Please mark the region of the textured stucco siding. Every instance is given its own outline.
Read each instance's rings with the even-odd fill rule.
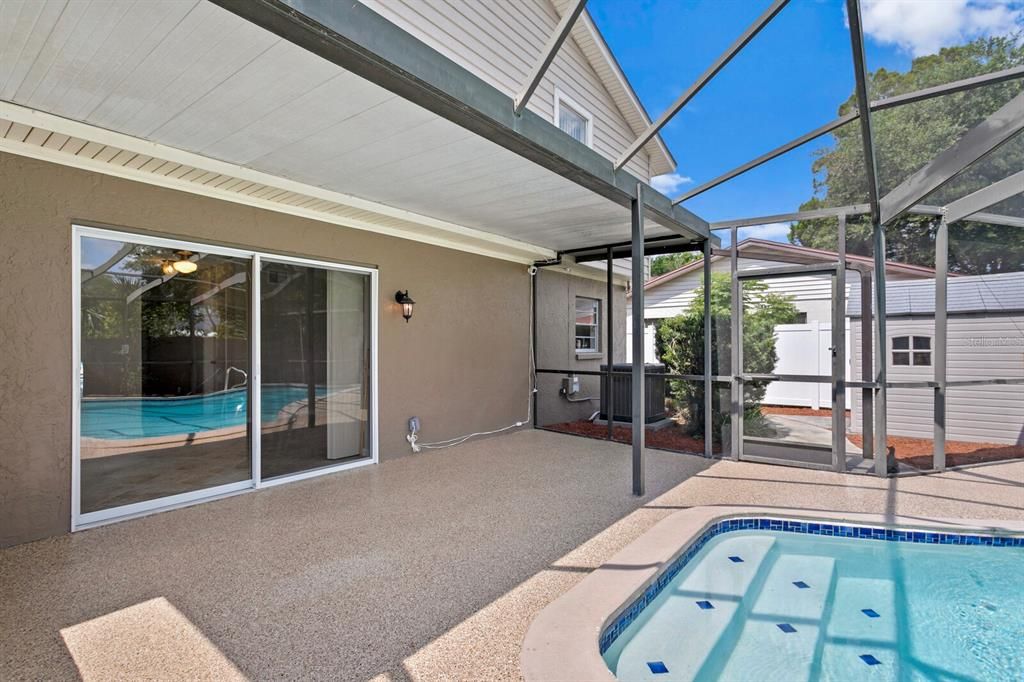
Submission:
[[[72,358],[72,223],[81,223],[279,253],[374,266],[379,269],[379,367],[380,455],[383,460],[407,454],[406,419],[415,414],[422,420],[422,440],[429,441],[501,427],[526,418],[529,375],[529,275],[523,265],[336,226],[0,153],[0,349],[0,546],[66,532],[70,526]],[[412,322],[405,324],[392,297],[397,289],[407,289],[418,302]]]
[[[537,312],[538,340],[538,368],[596,371],[606,362],[607,298],[606,283],[559,272],[555,269],[542,269],[538,275],[538,308]],[[580,376],[580,392],[574,399],[591,397],[595,399],[578,402],[570,402],[560,395],[561,382],[565,375],[539,374],[538,379],[538,422],[541,426],[587,418],[600,408],[600,377]],[[601,303],[600,342],[600,353],[592,357],[578,355],[574,349],[575,300],[577,296],[599,299]],[[624,362],[626,357],[625,310],[625,287],[616,286],[612,321],[615,331],[614,357],[616,362]]]

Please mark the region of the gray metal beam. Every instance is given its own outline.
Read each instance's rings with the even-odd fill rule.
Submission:
[[[711,258],[711,240],[705,240],[703,247],[703,289],[704,293],[703,308],[703,321],[704,333],[703,348],[704,352],[703,375],[704,397],[704,455],[708,458],[713,457],[713,418],[712,345],[711,297],[712,281]]]
[[[946,223],[952,223],[980,212],[1002,201],[1024,193],[1024,169],[1008,177],[950,203],[946,206],[945,219]]]
[[[933,408],[934,416],[933,441],[933,467],[940,472],[946,469],[946,396],[948,331],[947,316],[948,264],[948,221],[942,217],[936,236],[936,252],[934,318],[935,332],[934,355],[934,379],[935,383]]]
[[[789,0],[773,0],[772,4],[723,52],[693,84],[634,141],[618,159],[615,164],[616,169],[622,169],[629,160],[648,142],[712,79],[726,66],[737,53],[742,50],[784,7]]]
[[[846,248],[846,216],[842,214],[839,218],[837,241],[837,261],[835,275],[832,280],[833,288],[831,347],[832,361],[831,371],[832,397],[832,407],[833,467],[836,472],[846,471],[846,388],[845,384],[846,356]]]
[[[587,0],[574,0],[557,25],[554,31],[544,46],[524,84],[520,89],[514,99],[514,112],[517,116],[521,114],[546,72],[564,41],[569,35],[578,17],[584,10]]]
[[[818,209],[814,210],[737,219],[709,223],[710,230],[726,229],[736,227],[751,227],[780,222],[788,222],[846,215],[847,216],[870,213],[870,207],[866,204],[859,204],[832,208]]]
[[[1024,66],[1019,66],[991,73],[960,80],[900,95],[891,96],[871,103],[871,110],[876,111],[888,109],[937,97],[970,90],[980,87],[999,83],[1024,77]]]
[[[885,261],[886,249],[886,236],[882,226],[876,222],[874,229],[874,300],[875,306],[874,323],[874,355],[876,359],[874,377],[875,387],[873,398],[873,407],[875,420],[874,435],[875,472],[878,477],[885,477],[888,473],[887,411],[887,360],[886,277]]]
[[[634,496],[643,496],[645,491],[645,481],[643,455],[645,443],[645,384],[644,301],[645,297],[644,226],[643,199],[644,187],[641,183],[636,187],[637,197],[634,201],[631,209],[632,263],[632,354],[631,363],[632,441],[632,487]]]
[[[703,193],[739,175],[744,173],[851,122],[858,119],[859,113],[855,111],[839,117],[705,183],[688,191],[673,200],[673,204],[678,204]],[[1024,67],[1015,67],[993,73],[966,79],[874,101],[869,104],[870,112],[879,111],[993,84],[1024,77]]]
[[[861,375],[863,384],[873,384],[873,375],[872,290],[873,273],[869,270],[861,270]],[[874,454],[874,418],[873,401],[874,395],[873,386],[863,385],[862,390],[862,453],[865,458],[872,458]]]
[[[606,253],[606,295],[607,299],[605,324],[606,330],[606,362],[605,390],[603,394],[606,402],[607,437],[609,441],[613,440],[615,415],[614,406],[614,397],[615,393],[613,385],[614,357],[614,340],[615,336],[614,321],[614,247],[608,246]]]
[[[886,224],[910,209],[918,202],[953,179],[973,163],[994,150],[1024,128],[1024,93],[1020,93],[967,133],[959,140],[887,194],[881,201],[881,221]]]
[[[738,461],[741,456],[743,436],[743,412],[744,390],[741,375],[743,371],[742,362],[742,332],[743,324],[742,283],[739,277],[738,258],[738,227],[731,227],[730,260],[731,286],[731,313],[730,336],[731,341],[730,368],[731,377],[730,408],[731,458]]]
[[[847,11],[855,79],[855,90],[858,112],[869,112],[870,106],[868,87],[868,75],[866,63],[860,5],[859,0],[847,0]],[[862,143],[869,197],[869,203],[872,222],[876,224],[880,222],[880,208],[879,187],[877,177],[877,166],[874,147],[871,115],[858,116],[861,132]]]
[[[330,0],[210,0],[229,11],[337,65],[610,200],[627,208],[637,196],[638,178],[624,170],[616,169],[610,160],[561,131],[549,121],[526,109],[520,116],[515,115],[512,98],[358,2],[334,2]],[[679,234],[698,242],[708,237],[707,222],[648,187],[643,206],[647,217]]]
[[[673,204],[678,204],[697,196],[737,176],[749,171],[815,139],[831,132],[857,119],[859,115],[852,113],[839,117],[764,154],[684,193],[673,200]]]

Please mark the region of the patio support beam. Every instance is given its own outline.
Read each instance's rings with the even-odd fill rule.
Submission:
[[[873,380],[872,291],[872,272],[867,269],[860,272],[861,278],[861,378],[864,383],[870,384]],[[874,442],[873,438],[874,428],[874,390],[868,386],[862,389],[862,456],[869,459],[874,456]]]
[[[836,472],[846,471],[846,379],[845,375],[846,365],[846,236],[846,215],[840,215],[838,223],[837,248],[837,264],[833,282],[834,290],[831,340],[832,344],[832,423],[833,445],[833,467]]]
[[[516,116],[511,97],[358,2],[334,2],[330,0],[210,0],[217,5],[322,58],[591,191],[623,207],[630,207],[640,180],[594,150],[565,134],[556,126],[528,109]],[[645,192],[643,207],[648,218],[697,243],[710,236],[706,221],[655,191]]]
[[[555,28],[554,32],[548,39],[524,84],[519,90],[514,99],[514,112],[517,117],[522,113],[537,87],[543,78],[561,46],[569,35],[576,21],[585,8],[587,0],[574,0]]]
[[[615,162],[615,169],[619,170],[671,120],[709,82],[784,8],[789,0],[774,0],[770,6],[741,34],[676,101],[651,124],[638,137]]]
[[[846,124],[858,119],[859,113],[855,111],[839,117],[711,180],[688,191],[673,200],[673,204],[678,204],[712,189],[725,182],[826,134],[830,133]],[[941,96],[1024,77],[1024,67],[1016,67],[1000,71],[878,100],[869,104],[870,111],[880,111]]]
[[[946,466],[946,395],[948,330],[947,315],[948,267],[948,222],[944,215],[940,221],[936,236],[936,251],[934,319],[935,330],[933,355],[934,361],[934,380],[936,384],[934,391],[933,467],[938,471],[944,471]]]
[[[643,453],[645,442],[645,402],[644,323],[645,276],[644,259],[644,219],[643,204],[644,186],[639,182],[636,189],[637,195],[631,208],[631,226],[632,248],[631,262],[632,280],[632,336],[631,393],[632,443],[632,488],[634,496],[644,496],[645,490]]]
[[[614,434],[614,399],[615,391],[613,390],[614,350],[614,248],[610,245],[606,251],[606,295],[607,299],[606,330],[606,337],[607,359],[604,394],[606,401],[607,439],[612,442]]]
[[[710,240],[705,240],[703,247],[703,289],[704,293],[703,308],[703,320],[704,332],[703,349],[704,353],[703,372],[704,400],[704,455],[708,458],[713,457],[713,419],[712,338],[711,299],[712,274],[711,265],[712,246]]]
[[[954,223],[962,219],[980,212],[1000,202],[1020,194],[1024,194],[1024,169],[1010,176],[952,202],[946,206],[944,219],[946,223]]]
[[[739,460],[741,455],[743,431],[743,403],[742,354],[741,350],[743,305],[742,304],[742,284],[739,277],[738,256],[738,228],[734,226],[731,229],[730,258],[731,288],[730,362],[731,387],[730,394],[730,452],[732,460]]]
[[[907,179],[881,199],[880,220],[886,224],[911,209],[913,205],[943,186],[974,163],[1000,146],[1024,128],[1024,93],[1020,93],[968,132],[955,143]]]
[[[882,222],[872,126],[872,118],[869,114],[858,117],[861,129],[862,144],[869,195],[869,205],[874,237],[875,353],[877,360],[875,379],[877,386],[874,397],[875,427],[875,473],[879,476],[886,476],[888,462],[886,413],[887,391],[885,384],[886,376],[886,301],[886,252],[884,227]],[[857,106],[859,112],[871,112],[868,92],[868,74],[866,64],[861,13],[859,0],[846,0],[847,11],[855,76]]]

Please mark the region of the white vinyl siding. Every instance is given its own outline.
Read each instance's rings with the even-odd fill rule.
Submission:
[[[519,0],[515,2],[467,2],[463,0],[362,0],[369,8],[510,96],[518,91],[560,18],[549,0]],[[557,125],[554,108],[556,87],[578,103],[582,109],[593,114],[592,129],[592,148],[613,161],[634,141],[636,135],[575,40],[570,37],[562,46],[528,104],[529,109]],[[645,149],[626,165],[627,170],[644,180],[649,180],[649,156]]]
[[[1002,378],[1024,379],[1024,312],[1009,314],[950,314],[948,321],[947,381]],[[985,385],[947,388],[947,439],[972,442],[1024,443],[1024,391],[1020,385]],[[929,439],[933,437],[933,388],[891,388],[888,392],[888,428],[890,435]],[[888,317],[886,334],[891,338],[905,336],[931,337],[934,346],[934,318],[929,316]],[[934,366],[890,366],[888,372],[888,381],[931,381],[934,376]],[[851,320],[851,342],[849,347],[855,375],[860,373],[860,320],[855,318]],[[851,427],[859,432],[861,408],[861,391],[853,391]]]

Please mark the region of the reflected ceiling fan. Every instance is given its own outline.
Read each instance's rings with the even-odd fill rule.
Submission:
[[[177,259],[160,259],[161,270],[165,276],[172,276],[178,274],[190,274],[196,271],[198,267],[195,261],[193,252],[186,250],[179,250],[175,252]]]

